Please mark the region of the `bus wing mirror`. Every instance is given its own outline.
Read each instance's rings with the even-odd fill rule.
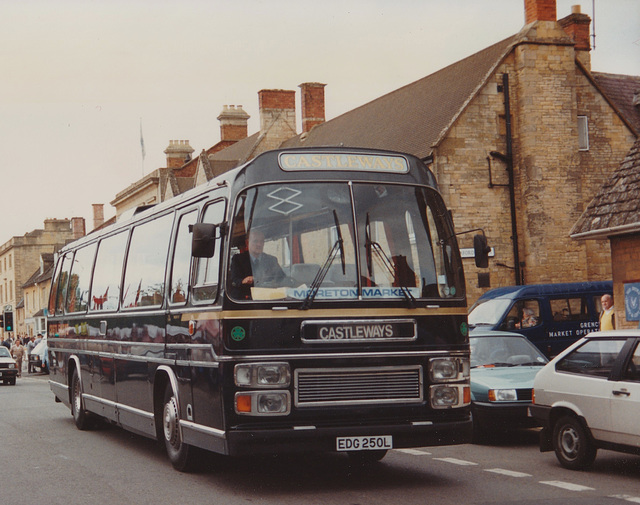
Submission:
[[[199,258],[213,258],[215,251],[216,229],[219,225],[207,223],[197,223],[190,226],[192,234],[192,256]]]
[[[490,250],[487,244],[487,240],[485,234],[476,234],[474,237],[474,254],[476,267],[481,268],[488,268],[488,257]]]

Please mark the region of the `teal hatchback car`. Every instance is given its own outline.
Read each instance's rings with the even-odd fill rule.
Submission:
[[[493,431],[537,426],[537,421],[528,415],[528,408],[531,403],[534,378],[538,372],[549,360],[525,337],[516,333],[475,329],[470,335],[471,360],[471,391],[474,437]]]

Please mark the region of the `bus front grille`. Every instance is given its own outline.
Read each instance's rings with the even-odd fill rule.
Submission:
[[[398,403],[417,403],[423,401],[423,375],[421,365],[402,367],[352,368],[297,369],[294,373],[295,383],[295,407],[333,406],[342,405],[364,405]]]

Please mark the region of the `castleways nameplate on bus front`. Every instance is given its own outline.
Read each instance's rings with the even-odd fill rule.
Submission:
[[[408,173],[409,169],[408,161],[404,156],[358,153],[315,153],[286,152],[279,155],[279,166],[286,171],[304,171],[308,170],[325,171],[347,171],[399,173]]]
[[[346,342],[399,341],[412,341],[417,338],[416,321],[411,319],[391,319],[377,320],[328,320],[304,321],[301,326],[301,337],[303,342],[312,343],[331,343],[339,341]]]

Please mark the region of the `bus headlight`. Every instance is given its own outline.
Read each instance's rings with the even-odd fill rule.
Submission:
[[[235,396],[235,410],[237,414],[255,416],[278,416],[291,414],[291,397],[289,391],[255,391],[253,392],[238,392]]]
[[[429,373],[431,382],[447,382],[461,380],[469,377],[469,363],[467,359],[452,357],[444,357],[442,358],[433,358],[429,359]]]
[[[467,406],[470,402],[470,389],[468,385],[461,384],[457,385],[434,385],[430,387],[430,404],[433,409],[442,409]]]
[[[288,363],[253,363],[249,364],[239,364],[234,367],[234,378],[236,386],[253,387],[289,387],[291,378],[290,368]]]

